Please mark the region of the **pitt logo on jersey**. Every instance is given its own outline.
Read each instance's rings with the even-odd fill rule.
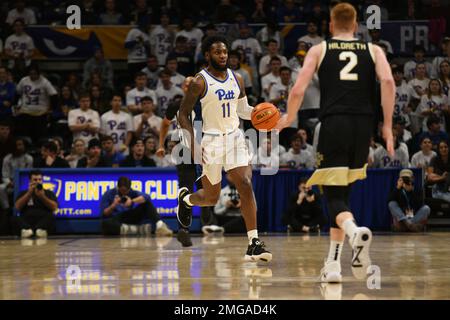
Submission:
[[[235,94],[233,90],[228,90],[227,92],[223,89],[219,89],[215,91],[215,94],[218,96],[219,100],[219,101],[226,100],[230,100],[235,99]]]

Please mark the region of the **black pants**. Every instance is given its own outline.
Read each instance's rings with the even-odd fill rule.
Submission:
[[[327,220],[323,214],[307,217],[303,217],[300,215],[291,215],[285,214],[282,218],[282,222],[286,225],[290,225],[293,229],[293,231],[302,231],[303,226],[308,227],[314,227],[318,225],[321,227],[325,225],[327,221]]]
[[[31,229],[34,231],[41,229],[45,230],[49,233],[53,233],[55,228],[55,218],[52,212],[50,211],[38,209],[30,209],[23,213],[18,217],[14,217],[13,222],[16,230],[16,234],[20,234],[22,229]]]
[[[121,224],[129,224],[136,225],[141,224],[144,220],[148,219],[155,223],[161,219],[156,209],[151,202],[146,202],[134,208],[127,211],[122,212],[110,218],[103,217],[102,222],[102,231],[103,235],[120,235],[120,230]]]
[[[200,179],[196,182],[197,177],[196,166],[193,164],[181,164],[176,166],[177,171],[179,188],[186,187],[190,192],[194,192],[194,184],[196,184],[198,190],[202,188],[202,184]],[[211,207],[201,207],[201,224],[206,225],[217,224],[212,213]]]
[[[225,231],[225,233],[246,233],[247,231],[245,224],[245,222],[242,216],[229,216],[215,215],[218,221],[218,225],[223,227]]]
[[[35,143],[39,142],[39,140],[48,136],[48,119],[47,115],[39,116],[34,116],[23,114],[15,117],[15,136],[25,136],[30,137],[33,141]]]

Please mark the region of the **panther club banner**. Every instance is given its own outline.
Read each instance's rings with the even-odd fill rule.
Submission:
[[[117,181],[120,176],[127,176],[132,182],[132,189],[143,192],[149,195],[153,204],[161,216],[172,217],[176,215],[178,188],[178,178],[175,170],[171,169],[148,169],[142,168],[136,169],[65,169],[57,169],[43,170],[43,187],[54,192],[57,196],[59,207],[55,215],[57,218],[66,219],[76,219],[97,218],[101,218],[100,207],[101,196],[108,190],[115,187]],[[27,169],[16,172],[16,183],[15,199],[20,191],[28,189],[29,178]],[[194,209],[194,215],[197,216],[199,211]]]

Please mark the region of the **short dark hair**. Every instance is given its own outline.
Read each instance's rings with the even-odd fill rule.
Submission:
[[[142,138],[138,137],[139,138],[133,138],[130,143],[130,148],[133,148],[137,143],[142,142],[145,146],[144,141]]]
[[[159,76],[165,75],[172,76],[172,73],[169,69],[165,68],[159,72]]]
[[[43,144],[43,146],[44,148],[53,153],[57,153],[57,146],[55,142],[51,141],[48,141]]]
[[[289,67],[285,66],[282,66],[280,69],[280,73],[284,71],[287,71],[292,72],[292,71]]]
[[[111,101],[114,97],[120,97],[122,100],[122,94],[118,91],[114,91],[111,97]]]
[[[100,142],[111,141],[113,141],[113,138],[109,135],[103,135],[100,140]]]
[[[300,143],[304,143],[303,138],[300,134],[295,134],[291,137],[290,141],[291,143],[296,140],[298,139],[302,142]]]
[[[122,176],[118,178],[117,188],[123,187],[127,187],[125,188],[129,189],[131,188],[131,181],[128,177]]]
[[[267,44],[274,43],[276,43],[278,46],[278,41],[276,39],[270,38],[272,39],[268,40]]]
[[[426,123],[428,129],[429,128],[430,128],[432,124],[439,124],[440,122],[440,121],[439,117],[433,114],[429,116]]]
[[[220,42],[224,43],[227,48],[228,48],[228,43],[225,37],[219,35],[215,35],[213,36],[207,37],[207,38],[203,40],[202,47],[202,53],[205,57],[205,53],[210,51],[211,47],[214,43],[218,43]]]
[[[141,103],[147,101],[149,101],[154,102],[152,98],[149,96],[145,96],[140,99]]]
[[[146,76],[147,78],[147,74],[141,71],[139,71],[135,73],[135,75],[134,79],[138,78],[136,77]]]
[[[270,60],[269,64],[270,62],[270,65],[273,61],[277,61],[281,62],[281,59],[277,56],[273,56]]]
[[[78,99],[79,100],[83,99],[84,98],[89,98],[90,100],[91,96],[90,93],[86,91],[84,91],[80,93]]]
[[[30,171],[28,175],[28,176],[30,180],[32,176],[41,175],[41,176],[43,175],[41,170],[37,169],[34,169]]]
[[[240,52],[236,50],[230,50],[228,53],[228,57],[230,58],[232,56],[236,56],[240,61],[241,56]]]

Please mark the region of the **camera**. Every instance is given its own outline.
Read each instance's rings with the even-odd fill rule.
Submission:
[[[411,185],[412,183],[411,179],[408,177],[402,177],[403,183],[406,185]]]
[[[43,185],[39,183],[36,185],[36,189],[40,191],[41,190],[43,189]]]
[[[239,198],[240,200],[239,194],[238,194],[236,189],[234,188],[230,188],[230,194],[229,192],[230,200],[235,206],[239,203]]]
[[[314,195],[314,194],[313,190],[308,190],[307,192],[307,196],[309,196],[309,197]]]
[[[125,196],[121,196],[120,201],[120,203],[124,203],[123,204],[127,202],[127,197]]]

